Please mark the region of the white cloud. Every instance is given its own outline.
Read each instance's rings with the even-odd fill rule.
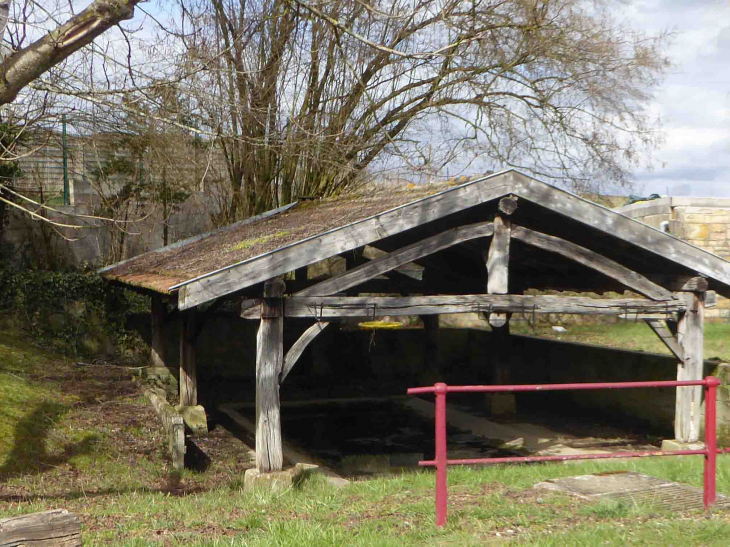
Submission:
[[[651,110],[661,116],[666,136],[666,144],[655,154],[656,166],[655,171],[641,171],[636,173],[637,186],[645,192],[665,192],[675,187],[694,195],[730,196],[730,2],[723,0],[688,1],[680,0],[648,0],[634,3],[626,9],[625,15],[632,25],[653,34],[664,29],[675,31],[675,35],[668,52],[676,67],[657,91]]]

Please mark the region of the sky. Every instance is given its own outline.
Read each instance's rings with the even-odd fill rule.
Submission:
[[[663,29],[672,30],[676,33],[667,53],[675,66],[661,86],[656,90],[655,99],[651,107],[661,118],[666,140],[663,146],[654,154],[654,170],[638,170],[634,173],[635,193],[642,195],[657,193],[662,195],[730,197],[730,0],[637,0],[621,10],[634,27],[653,33]]]

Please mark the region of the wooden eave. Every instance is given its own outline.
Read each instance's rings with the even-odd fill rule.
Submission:
[[[160,270],[145,272],[136,271],[133,275],[115,275],[120,263],[100,272],[108,279],[165,293],[177,292],[179,309],[186,309],[251,287],[269,279],[366,245],[372,245],[386,251],[392,251],[453,228],[494,219],[498,199],[511,194],[518,199],[519,207],[512,217],[515,224],[581,245],[651,279],[699,275],[707,277],[712,289],[730,297],[730,262],[679,239],[621,214],[539,181],[513,170],[509,170],[437,192],[423,192],[423,197],[355,221],[275,248],[189,279],[178,279],[164,271],[164,260]],[[586,291],[617,290],[616,281],[562,257],[517,243],[512,259],[516,286],[552,288],[550,283],[575,279],[572,289]],[[465,279],[480,276],[479,241],[457,245],[415,262],[429,269],[437,266],[445,278],[450,278],[449,271],[458,260]],[[205,236],[210,247],[216,245],[217,232]],[[265,220],[275,229],[278,221],[273,212]],[[183,253],[190,242],[177,243],[178,253]],[[265,221],[260,217],[245,222]]]

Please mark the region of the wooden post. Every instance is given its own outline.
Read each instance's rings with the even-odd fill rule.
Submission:
[[[197,380],[196,359],[195,342],[196,338],[195,319],[195,309],[180,312],[180,318],[179,323],[180,329],[180,371],[179,386],[180,406],[193,406],[197,405]]]
[[[494,221],[494,236],[487,255],[487,293],[492,294],[509,294],[509,262],[511,231],[511,221],[497,214]],[[489,322],[492,329],[492,339],[494,347],[492,363],[494,374],[493,383],[500,385],[507,385],[511,382],[509,346],[511,342],[509,326],[510,313],[491,313],[489,317]],[[516,412],[516,403],[514,393],[494,393],[486,395],[485,400],[487,411],[493,416],[513,416]],[[500,210],[510,215],[516,208],[516,203],[505,198],[500,203]]]
[[[678,364],[677,375],[677,380],[699,380],[703,379],[704,327],[704,292],[682,292],[677,295],[686,302],[687,310],[680,317],[678,324],[678,341],[683,351],[684,361]],[[690,443],[699,441],[699,435],[702,391],[701,386],[676,388],[675,429],[675,437],[678,442]]]
[[[264,298],[261,311],[261,322],[257,337],[256,382],[256,467],[261,472],[281,471],[283,467],[283,452],[281,434],[279,388],[279,378],[283,368],[283,298],[285,283],[278,278],[265,282],[264,289]]]
[[[162,331],[167,315],[165,303],[160,294],[154,294],[151,299],[151,367],[166,367],[165,356],[165,339]]]
[[[508,277],[509,251],[511,235],[510,234],[510,221],[497,216],[494,221],[494,235],[486,257],[487,273],[488,277],[487,290],[488,294],[508,294]],[[506,314],[502,313],[497,313],[489,315],[489,322],[492,327],[499,327],[505,325],[507,320]]]
[[[440,335],[439,322],[439,315],[421,315],[424,326],[424,355],[423,370],[419,377],[420,383],[429,384],[433,384],[438,381],[442,381],[440,367],[439,344]]]

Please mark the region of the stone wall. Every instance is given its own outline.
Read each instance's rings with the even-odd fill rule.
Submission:
[[[667,197],[633,204],[615,209],[620,213],[641,221],[660,230],[663,222],[667,222],[666,232],[725,259],[730,259],[730,199],[716,198]],[[706,310],[706,319],[726,320],[730,319],[730,300],[718,296],[717,306]]]

